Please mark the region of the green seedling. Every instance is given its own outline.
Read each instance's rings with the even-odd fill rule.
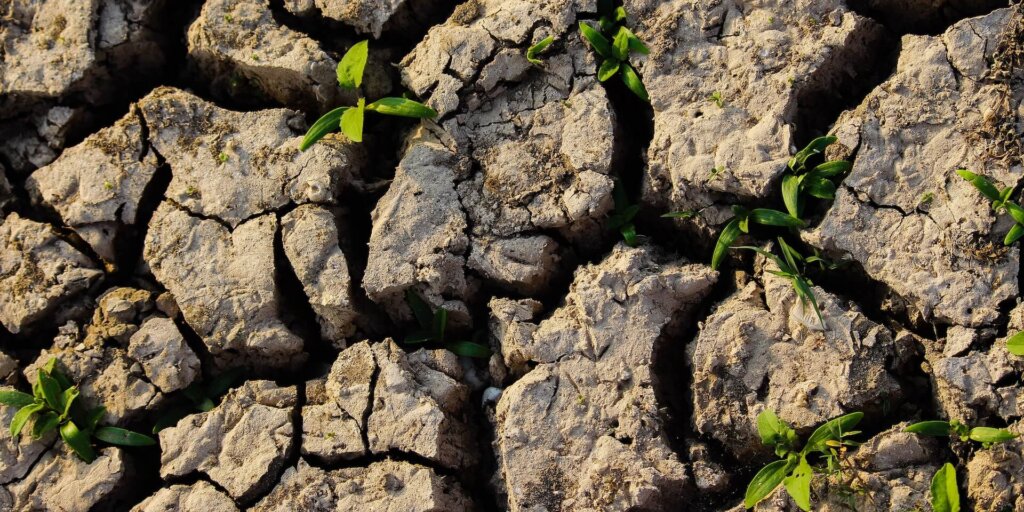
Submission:
[[[157,434],[162,430],[176,425],[180,420],[193,413],[210,411],[217,405],[225,393],[236,383],[243,373],[242,368],[237,368],[226,371],[204,383],[195,382],[182,390],[182,394],[188,399],[188,404],[178,405],[170,408],[157,420],[152,429],[152,434]]]
[[[541,53],[545,52],[550,45],[554,42],[554,36],[548,36],[530,47],[528,49],[526,53],[526,59],[531,63],[535,65],[542,65],[543,63],[538,57]]]
[[[929,204],[934,201],[934,192],[925,192],[920,198],[918,204],[918,208]]]
[[[629,62],[629,56],[633,53],[647,55],[651,51],[631,30],[625,27],[626,13],[622,7],[618,7],[601,17],[597,29],[584,21],[579,22],[580,32],[597,55],[602,59],[598,69],[598,78],[602,83],[619,74],[627,88],[643,101],[650,102],[648,93],[635,69]]]
[[[728,221],[719,236],[712,257],[712,269],[718,269],[729,249],[741,234],[749,233],[750,223],[771,226],[793,228],[800,228],[806,226],[803,221],[786,213],[777,210],[761,208],[750,210],[735,204],[732,208],[734,217]]]
[[[804,148],[795,154],[789,161],[787,172],[783,177],[782,184],[783,199],[788,212],[795,218],[802,219],[803,211],[807,196],[830,200],[835,198],[836,186],[832,180],[848,172],[851,168],[851,163],[843,160],[826,161],[811,168],[808,162],[814,157],[823,153],[827,147],[837,141],[837,136],[827,136],[814,139]]]
[[[701,209],[696,210],[683,210],[666,213],[661,215],[660,218],[665,218],[686,219],[695,217],[700,215]]]
[[[922,435],[938,437],[956,436],[962,441],[973,441],[981,444],[983,448],[988,449],[994,444],[1010,441],[1020,436],[1005,429],[1000,429],[989,427],[971,427],[956,420],[949,421],[931,420],[916,423],[908,426],[904,431]]]
[[[420,329],[405,338],[404,343],[411,345],[430,343],[436,343],[441,345],[451,352],[463,356],[485,359],[490,357],[491,353],[490,349],[481,342],[479,334],[474,341],[452,341],[448,340],[447,325],[448,311],[442,307],[432,312],[429,305],[418,294],[411,290],[406,290],[406,301],[413,313],[419,325]]]
[[[716,178],[722,173],[726,170],[724,166],[718,166],[713,168],[709,172],[709,180],[707,181],[712,181]]]
[[[613,191],[614,209],[609,218],[607,229],[618,230],[621,234],[626,244],[631,247],[635,247],[638,243],[638,239],[635,226],[633,220],[639,211],[640,206],[630,202],[623,187],[619,181],[616,181]]]
[[[959,491],[955,469],[953,465],[947,462],[934,475],[930,485],[931,497],[930,499],[933,512],[959,512],[960,508]]]
[[[225,153],[224,152],[220,152],[217,156],[217,158],[218,162],[222,164],[227,162],[229,160],[229,156]]]
[[[757,428],[763,444],[773,448],[779,459],[766,465],[756,474],[747,487],[743,505],[749,509],[768,496],[781,484],[792,499],[803,510],[810,511],[810,488],[815,473],[835,473],[841,471],[840,462],[847,448],[860,444],[847,438],[861,433],[852,429],[863,419],[863,413],[855,412],[828,421],[816,429],[801,447],[799,438],[795,431],[771,410],[765,410],[757,417]]]
[[[1007,350],[1012,354],[1016,356],[1024,357],[1024,330],[1014,335],[1007,340]]]
[[[958,169],[956,173],[969,182],[991,201],[991,209],[997,213],[1006,212],[1016,221],[1004,238],[1004,245],[1009,246],[1024,236],[1024,208],[1009,199],[1013,193],[1013,187],[1006,187],[1001,190],[997,189],[987,178],[964,169]]]
[[[720,91],[715,91],[711,94],[710,94],[708,99],[714,103],[720,108],[724,108],[725,102],[723,95]]]
[[[0,404],[18,408],[10,424],[11,438],[17,438],[28,424],[32,423],[30,434],[35,440],[56,429],[61,438],[78,457],[90,464],[96,456],[92,438],[111,445],[130,446],[146,446],[155,444],[155,440],[146,435],[120,428],[108,426],[98,426],[105,413],[105,408],[101,406],[87,411],[77,399],[81,393],[57,367],[57,360],[52,357],[38,372],[32,395],[11,389],[0,390]]]
[[[788,279],[792,286],[803,307],[811,306],[820,322],[822,329],[827,329],[812,289],[812,283],[804,276],[803,267],[808,261],[780,237],[777,240],[784,256],[780,257],[759,247],[743,246],[737,248],[754,251],[773,261],[779,270],[767,272]]]
[[[300,145],[300,150],[304,151],[326,135],[339,129],[353,142],[362,142],[365,112],[369,111],[387,115],[414,118],[433,118],[438,115],[435,110],[419,102],[403,97],[385,97],[368,104],[365,98],[359,96],[356,106],[342,106],[327,112],[310,127]],[[359,93],[368,56],[368,41],[364,40],[352,46],[341,59],[336,70],[338,84],[344,88],[354,90]]]

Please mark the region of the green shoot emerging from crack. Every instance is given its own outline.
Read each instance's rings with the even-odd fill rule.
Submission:
[[[91,438],[113,445],[130,446],[146,446],[155,444],[155,440],[145,435],[121,428],[97,425],[106,412],[103,406],[86,411],[77,399],[81,393],[57,367],[57,361],[54,357],[38,370],[36,382],[32,386],[33,395],[10,389],[0,390],[0,404],[18,408],[10,424],[11,438],[17,438],[31,420],[31,437],[38,440],[44,435],[55,430],[74,453],[85,462],[91,463],[96,457]]]
[[[527,49],[526,58],[530,63],[537,65],[541,65],[544,63],[537,57],[539,55],[547,50],[548,46],[554,42],[554,36],[548,36]]]
[[[1016,356],[1024,357],[1024,331],[1017,333],[1008,339],[1006,345],[1008,351],[1012,354]]]
[[[835,198],[836,186],[832,179],[842,175],[849,171],[851,167],[850,162],[840,160],[823,162],[810,169],[808,163],[811,158],[823,153],[827,147],[837,141],[836,136],[826,136],[814,139],[806,147],[795,154],[788,163],[788,169],[782,180],[782,189],[783,199],[788,211],[793,217],[801,219],[806,201],[806,196],[830,200]]]
[[[960,508],[959,491],[957,482],[955,469],[953,465],[947,462],[934,474],[930,487],[931,495],[931,503],[933,512],[959,512]]]
[[[236,383],[243,373],[242,368],[236,368],[224,372],[205,383],[195,382],[182,390],[182,394],[187,398],[190,403],[172,407],[157,420],[152,430],[153,435],[164,429],[176,425],[180,420],[193,413],[210,411],[216,406],[222,396]]]
[[[766,409],[757,417],[757,429],[764,445],[773,447],[779,459],[763,467],[753,478],[746,489],[744,504],[746,508],[751,508],[770,494],[781,484],[792,499],[802,510],[809,511],[811,482],[815,473],[835,473],[841,471],[841,459],[848,447],[854,447],[860,444],[846,438],[861,433],[853,430],[863,417],[863,413],[855,412],[828,421],[815,430],[803,446],[799,448],[799,438],[794,430],[772,411]]]
[[[997,189],[986,177],[971,172],[965,169],[958,169],[958,174],[977,188],[985,197],[991,201],[991,208],[996,212],[1004,211],[1012,217],[1015,223],[1004,238],[1004,245],[1009,246],[1024,236],[1024,208],[1009,200],[1013,193],[1013,187],[1006,187],[1001,190]]]
[[[608,229],[617,230],[620,232],[626,244],[631,247],[635,247],[638,242],[635,224],[632,222],[641,207],[637,204],[632,204],[629,200],[625,191],[620,181],[616,180],[614,190],[613,188],[614,208],[607,225]]]
[[[415,118],[432,118],[437,116],[437,112],[423,104],[403,97],[385,97],[366,105],[366,99],[360,96],[355,107],[343,106],[326,113],[312,125],[301,142],[300,150],[304,151],[326,135],[339,129],[353,142],[362,142],[365,111],[388,115]],[[368,41],[362,41],[352,46],[343,57],[337,67],[337,78],[340,86],[359,92],[368,55]]]
[[[421,329],[404,338],[404,344],[415,345],[431,342],[440,344],[450,351],[458,355],[485,359],[490,357],[491,350],[478,339],[474,341],[449,341],[447,337],[447,323],[448,311],[442,307],[432,312],[430,306],[415,292],[411,290],[406,290],[406,301],[413,313]]]
[[[579,22],[580,32],[597,55],[602,59],[598,71],[598,78],[602,83],[618,74],[628,89],[645,102],[650,102],[648,93],[638,74],[628,61],[630,54],[637,53],[645,55],[649,53],[649,49],[631,30],[624,26],[627,15],[623,7],[617,7],[612,12],[602,16],[599,21],[600,31],[586,22]]]
[[[809,304],[813,309],[823,329],[827,329],[812,289],[812,283],[804,276],[803,267],[811,258],[818,258],[811,264],[821,259],[815,256],[806,259],[790,246],[781,238],[781,237],[777,239],[784,257],[780,257],[759,247],[743,246],[737,248],[754,251],[773,261],[779,270],[769,272],[780,277],[786,278],[790,281],[801,304],[805,309]]]
[[[716,243],[712,258],[712,268],[717,270],[731,246],[740,235],[749,232],[750,223],[771,226],[795,228],[803,227],[805,223],[801,220],[783,212],[771,209],[761,208],[750,210],[738,205],[733,205],[732,210],[735,216],[727,222]]]
[[[720,91],[715,91],[709,95],[708,99],[714,103],[720,108],[724,108],[725,102],[723,95]]]
[[[979,443],[986,449],[997,443],[1007,442],[1020,436],[1005,429],[1000,429],[989,427],[971,427],[956,420],[949,421],[933,420],[916,423],[908,426],[905,431],[921,435],[938,437],[957,436],[960,440],[965,442],[969,440]]]

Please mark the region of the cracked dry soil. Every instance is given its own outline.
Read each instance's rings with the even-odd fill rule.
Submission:
[[[651,49],[631,59],[651,95],[648,105],[618,82],[597,80],[598,60],[577,31],[579,21],[597,21],[600,0],[1,0],[0,25],[0,381],[27,392],[42,365],[55,356],[88,405],[106,407],[103,423],[148,432],[160,416],[187,403],[186,391],[238,368],[242,376],[209,411],[195,410],[159,434],[157,447],[123,448],[99,444],[96,461],[83,463],[54,435],[12,437],[6,427],[17,410],[0,405],[0,510],[107,511],[742,511],[746,483],[773,455],[757,434],[756,417],[769,408],[804,436],[830,417],[863,410],[863,445],[845,454],[846,473],[814,479],[815,510],[930,510],[930,477],[947,460],[956,466],[964,510],[1024,512],[1024,440],[984,449],[902,432],[908,422],[948,418],[1024,433],[1024,359],[1009,354],[1004,340],[1024,328],[1020,248],[1001,244],[1012,224],[953,172],[963,166],[1019,191],[1024,175],[1024,10],[1005,0],[623,0],[628,25]],[[779,184],[792,153],[824,133],[838,136],[827,156],[852,162],[834,198],[808,209],[809,226],[793,237],[800,249],[847,262],[841,269],[811,273],[826,329],[811,323],[792,287],[761,259],[734,251],[718,271],[710,268],[711,250],[734,205],[783,209]],[[363,92],[371,98],[408,92],[440,113],[434,120],[368,119],[364,144],[331,134],[304,153],[297,148],[311,120],[356,97],[336,86],[335,69],[344,50],[363,38],[372,40]],[[448,311],[448,330],[491,347],[489,359],[462,358],[440,346],[403,343],[416,327],[407,293]],[[610,227],[616,182],[639,207],[637,247],[628,246]],[[799,507],[780,488],[754,509],[796,511]],[[536,66],[525,60],[526,48],[549,35],[555,39]],[[669,220],[659,215],[680,209],[700,214]],[[742,245],[771,243],[757,230]]]

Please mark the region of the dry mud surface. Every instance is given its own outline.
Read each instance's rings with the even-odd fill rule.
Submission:
[[[148,432],[160,416],[187,403],[188,392],[233,369],[241,375],[211,409],[193,410],[144,449],[100,445],[91,465],[80,460],[54,435],[12,438],[7,427],[16,410],[0,405],[0,510],[131,511],[740,511],[747,482],[773,455],[757,436],[756,417],[769,408],[804,436],[826,419],[863,410],[862,446],[845,454],[846,472],[814,480],[815,510],[930,510],[930,477],[947,460],[956,466],[964,510],[1024,512],[1024,440],[989,448],[902,432],[909,421],[952,419],[1024,433],[1024,359],[1008,353],[1005,339],[1024,328],[1020,248],[1001,244],[1012,223],[953,171],[964,166],[1017,190],[1024,178],[1024,11],[1000,0],[625,0],[626,23],[651,49],[630,59],[649,90],[649,104],[632,95],[618,79],[598,81],[598,62],[576,26],[599,17],[597,0],[0,0],[0,381],[26,391],[52,356],[80,389],[83,405],[106,407],[103,423]],[[795,244],[846,264],[811,274],[825,329],[766,261],[735,250],[718,270],[711,269],[711,249],[734,204],[782,209],[780,182],[792,153],[823,133],[839,137],[828,156],[852,162],[833,200],[811,207]],[[434,120],[370,117],[363,144],[333,133],[305,152],[298,145],[311,121],[356,96],[336,86],[335,66],[353,42],[372,40],[363,92],[370,99],[407,92],[440,113]],[[449,332],[490,346],[490,358],[460,357],[438,345],[403,342],[416,328],[409,293],[448,311]],[[635,248],[611,228],[617,182],[639,208]],[[756,506],[758,511],[799,510],[781,490]],[[538,66],[526,61],[526,48],[549,35],[555,39]],[[771,244],[774,238],[754,229],[744,245]],[[685,219],[659,218],[677,209],[699,212]]]

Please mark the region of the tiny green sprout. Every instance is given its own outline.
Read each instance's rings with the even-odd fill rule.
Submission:
[[[259,55],[254,53],[253,55],[252,53],[252,60],[258,62],[261,60]]]
[[[627,88],[643,101],[650,102],[647,90],[635,69],[628,60],[632,53],[649,54],[650,50],[630,29],[625,26],[626,16],[624,8],[618,6],[613,11],[602,16],[596,28],[583,21],[579,21],[579,29],[581,34],[601,60],[597,74],[599,81],[604,82],[618,74]]]
[[[222,164],[227,162],[229,158],[229,157],[226,153],[222,152],[220,152],[217,157],[218,162]]]
[[[709,172],[709,181],[713,181],[717,177],[726,170],[724,166],[718,166],[712,168]]]
[[[1007,350],[1012,354],[1016,356],[1024,357],[1024,331],[1015,334],[1007,339],[1006,346]]]
[[[197,190],[194,186],[188,185],[190,186],[186,187],[185,194],[190,197],[199,197],[200,193],[198,189]]]
[[[830,200],[835,198],[836,186],[832,180],[848,172],[851,168],[850,162],[839,160],[823,162],[811,168],[809,162],[816,157],[823,154],[826,148],[838,140],[836,136],[825,136],[814,139],[804,148],[796,153],[789,161],[787,172],[783,177],[782,188],[783,199],[787,209],[792,217],[801,218],[806,201],[805,196]]]
[[[18,409],[10,424],[11,438],[17,438],[31,421],[32,426],[30,432],[33,439],[38,439],[52,431],[57,431],[64,442],[83,461],[90,464],[96,456],[92,438],[111,445],[130,446],[146,446],[155,444],[155,440],[145,435],[121,428],[98,425],[105,414],[104,406],[86,410],[79,399],[80,391],[57,366],[57,358],[52,358],[37,371],[37,378],[32,387],[33,395],[10,389],[0,389],[0,404]]]
[[[717,270],[731,246],[742,233],[749,233],[749,225],[751,221],[757,224],[769,226],[792,228],[800,228],[805,226],[805,222],[782,211],[761,208],[750,210],[738,205],[733,205],[732,210],[735,216],[727,222],[719,236],[712,257],[712,268]]]
[[[103,184],[104,189],[108,190],[112,190],[115,188],[113,183],[108,180],[105,180]]]
[[[919,198],[918,206],[924,206],[929,204],[933,201],[935,196],[933,192],[926,192]]]
[[[613,191],[614,209],[612,213],[609,217],[607,228],[613,230],[618,230],[622,236],[626,244],[631,247],[637,246],[638,242],[638,238],[635,225],[633,221],[639,211],[640,206],[631,202],[627,196],[626,192],[620,181],[616,180]]]
[[[577,405],[582,406],[584,406],[586,403],[585,397],[581,394],[577,394]]]
[[[1012,217],[1015,223],[1004,238],[1004,245],[1008,247],[1024,236],[1024,208],[1009,199],[1013,196],[1014,187],[1006,187],[1001,190],[996,188],[986,177],[974,173],[965,169],[957,169],[957,174],[977,188],[991,203],[992,210],[996,212],[1006,212]]]
[[[359,97],[355,106],[344,106],[333,109],[322,116],[310,127],[300,144],[300,151],[306,150],[329,133],[339,130],[353,142],[362,142],[365,111],[386,115],[413,118],[433,118],[438,115],[435,110],[423,104],[404,97],[386,97],[367,104],[365,98]],[[341,87],[354,90],[359,93],[368,57],[368,41],[364,40],[353,45],[340,60],[336,70],[337,80]]]
[[[971,427],[957,420],[953,420],[948,422],[939,420],[930,420],[916,423],[906,427],[905,431],[921,435],[938,437],[957,436],[962,442],[971,441],[981,444],[983,448],[988,449],[994,444],[1010,441],[1020,436],[1005,429],[1000,429],[989,427]]]
[[[780,237],[777,240],[783,256],[781,257],[758,247],[746,246],[736,247],[739,249],[752,250],[774,262],[778,270],[769,272],[775,275],[789,280],[802,306],[811,306],[816,314],[823,330],[827,328],[812,289],[812,283],[805,276],[802,268],[806,263],[806,259]]]
[[[724,98],[721,92],[716,90],[709,95],[708,99],[714,103],[720,108],[723,108],[725,104]]]
[[[930,499],[933,512],[959,512],[960,508],[959,491],[955,469],[952,464],[947,462],[935,473],[932,479],[930,487],[931,495]]]
[[[526,53],[526,60],[535,65],[542,65],[543,63],[538,57],[541,53],[545,52],[550,45],[554,42],[554,36],[548,36],[529,47]]]
[[[152,434],[157,434],[163,429],[174,426],[182,419],[195,412],[206,412],[212,410],[227,392],[243,376],[243,371],[240,367],[226,371],[205,382],[194,382],[182,390],[182,394],[189,402],[173,406],[157,419],[152,429]]]
[[[795,431],[772,411],[766,409],[757,416],[757,428],[763,444],[774,449],[776,455],[779,459],[763,467],[749,483],[744,496],[744,506],[749,509],[768,496],[781,484],[792,499],[801,509],[807,511],[811,510],[810,495],[811,483],[815,473],[833,473],[841,471],[840,462],[848,447],[854,447],[860,444],[848,438],[861,432],[853,430],[863,417],[863,413],[855,412],[830,420],[818,427],[799,450],[800,440]]]
[[[683,219],[692,218],[699,215],[701,210],[681,210],[679,211],[669,212],[661,215],[660,218],[670,218]]]
[[[477,333],[473,341],[452,341],[448,339],[447,326],[448,310],[441,308],[433,311],[423,298],[411,289],[406,289],[406,302],[412,311],[414,317],[419,325],[419,329],[415,331],[404,339],[404,343],[410,345],[416,345],[430,342],[439,344],[451,352],[461,356],[485,359],[489,358],[491,354],[490,349],[482,343],[482,331]]]
[[[232,14],[225,14],[224,16],[224,20],[229,23],[231,23],[235,20],[234,19]]]

